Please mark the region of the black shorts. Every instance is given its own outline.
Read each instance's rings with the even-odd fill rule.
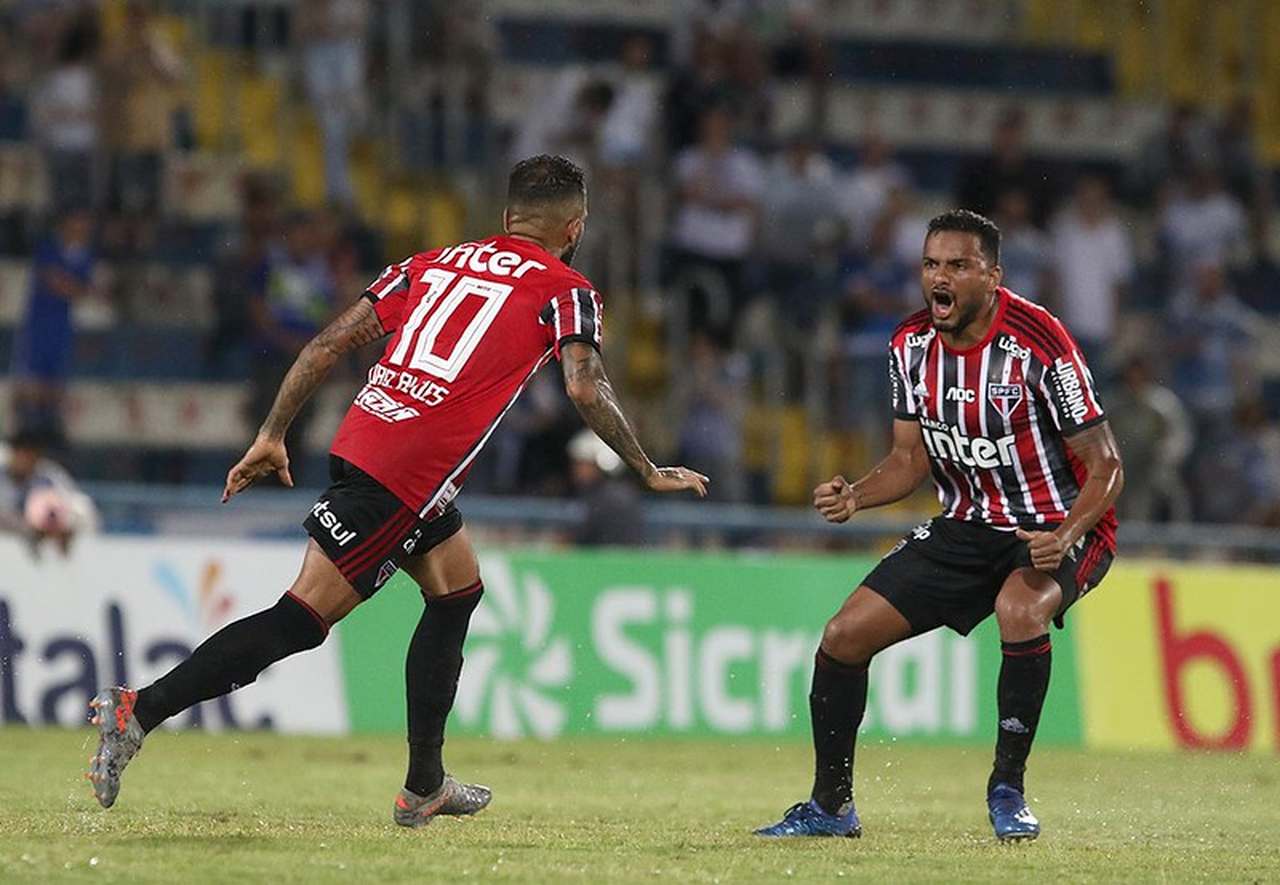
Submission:
[[[428,522],[421,519],[393,494],[368,474],[341,458],[330,455],[331,486],[321,495],[302,525],[361,597],[368,599],[397,571],[407,556],[426,553],[462,529],[462,516],[452,502],[439,517]]]
[[[964,636],[993,612],[997,595],[1012,571],[1031,566],[1029,546],[1010,531],[1001,531],[982,524],[938,517],[913,529],[864,579],[863,584],[885,597],[908,621],[917,634],[945,625]],[[1114,557],[1105,540],[1093,530],[1074,546],[1051,575],[1062,589],[1062,601],[1054,620],[1060,629],[1064,613],[1074,603],[1102,581]]]

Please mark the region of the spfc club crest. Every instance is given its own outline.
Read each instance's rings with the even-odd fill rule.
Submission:
[[[988,399],[993,406],[1007,421],[1023,399],[1023,384],[990,384],[988,388]]]

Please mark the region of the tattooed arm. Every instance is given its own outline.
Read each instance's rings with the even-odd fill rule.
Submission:
[[[361,298],[305,345],[282,383],[269,414],[259,430],[257,437],[242,459],[229,471],[222,499],[224,503],[257,480],[274,472],[283,484],[291,487],[293,483],[288,467],[288,455],[284,443],[284,435],[297,413],[323,381],[339,358],[346,353],[382,337],[385,333],[371,303],[365,298]]]
[[[663,492],[691,489],[701,496],[706,494],[707,477],[683,467],[656,467],[646,455],[621,407],[605,371],[600,355],[593,346],[572,341],[561,348],[562,369],[567,393],[588,426],[623,459],[625,463],[640,475],[651,490]]]

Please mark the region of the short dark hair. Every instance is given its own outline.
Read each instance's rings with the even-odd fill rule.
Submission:
[[[979,238],[982,254],[992,266],[999,264],[1000,254],[1001,233],[999,227],[992,221],[984,216],[970,210],[962,209],[954,209],[939,214],[930,220],[926,239],[936,233],[942,231],[951,231],[974,234]]]
[[[508,206],[531,207],[554,205],[574,199],[585,202],[586,192],[585,172],[567,157],[542,154],[522,160],[513,167],[509,177],[507,200]]]

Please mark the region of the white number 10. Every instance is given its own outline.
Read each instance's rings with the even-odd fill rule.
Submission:
[[[433,266],[424,272],[420,280],[429,287],[400,331],[399,341],[390,357],[390,363],[403,366],[412,345],[412,355],[407,362],[407,368],[424,372],[447,382],[454,381],[472,355],[514,288],[510,285],[464,276]],[[456,314],[459,322],[465,320],[465,326],[445,353],[438,352],[438,346],[448,346],[449,341],[440,342],[442,331],[456,329],[458,322],[450,323]],[[467,317],[464,307],[472,313]]]

